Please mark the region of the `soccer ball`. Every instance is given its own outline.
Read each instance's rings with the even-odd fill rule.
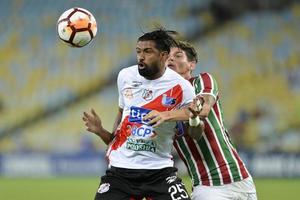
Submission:
[[[87,10],[82,8],[76,7],[65,11],[59,18],[57,22],[57,28],[58,34],[60,39],[68,44],[73,47],[82,47],[88,44],[96,36],[97,30],[97,23],[93,15]]]

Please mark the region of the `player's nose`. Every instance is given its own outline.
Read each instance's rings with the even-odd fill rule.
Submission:
[[[138,62],[142,62],[146,59],[145,58],[144,56],[138,56]]]
[[[144,61],[145,59],[145,57],[141,54],[137,56],[138,61],[141,62],[139,61]]]
[[[174,59],[175,58],[171,55],[169,55],[167,61],[173,61]]]

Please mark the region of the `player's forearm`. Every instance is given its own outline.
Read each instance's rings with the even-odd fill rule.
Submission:
[[[203,119],[207,117],[208,117],[209,113],[211,109],[215,103],[215,100],[213,96],[211,95],[203,95],[204,102],[203,103],[202,108],[199,114],[199,117]]]
[[[106,130],[106,129],[103,128],[101,129],[96,133],[103,141],[107,146],[110,142],[111,142],[113,138],[113,134]]]
[[[94,133],[100,137],[107,146],[113,139],[114,138],[114,134],[113,134],[116,130],[121,120],[122,114],[122,110],[119,109],[119,113],[118,111],[113,127],[113,129],[112,133],[105,129],[101,126],[98,126],[98,130],[95,132]]]
[[[187,121],[189,118],[189,112],[188,108],[183,108],[183,109],[167,111],[165,111],[162,113],[166,116],[165,120],[168,121]]]

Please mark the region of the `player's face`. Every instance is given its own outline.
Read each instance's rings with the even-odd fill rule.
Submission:
[[[186,79],[192,78],[191,77],[191,71],[195,69],[196,63],[193,61],[188,61],[187,55],[186,55],[185,51],[184,51],[177,47],[172,47],[168,58],[166,62],[166,65],[178,73]]]
[[[162,52],[158,50],[155,46],[155,45],[154,41],[139,41],[137,44],[136,50],[138,63],[138,68],[139,74],[147,79],[148,79],[152,80],[160,77],[163,73],[165,69],[165,62],[168,56],[167,52]]]

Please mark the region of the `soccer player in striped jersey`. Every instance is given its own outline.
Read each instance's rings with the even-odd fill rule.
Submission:
[[[174,70],[186,79],[190,81],[194,88],[197,96],[202,102],[202,110],[197,114],[204,123],[204,130],[200,127],[199,131],[200,139],[194,139],[188,134],[184,134],[176,137],[173,144],[181,158],[187,167],[188,171],[193,183],[193,187],[192,200],[227,200],[232,199],[249,200],[253,200],[257,199],[256,194],[256,190],[252,179],[244,164],[231,141],[224,123],[224,118],[220,100],[219,90],[215,79],[210,73],[200,73],[198,76],[192,77],[192,72],[195,68],[197,63],[197,53],[193,47],[189,43],[183,42],[179,42],[178,46],[172,48],[166,63],[168,67]],[[161,124],[164,119],[164,114],[159,117]],[[188,123],[184,123],[184,126],[189,126]],[[187,131],[187,128],[182,129]]]

